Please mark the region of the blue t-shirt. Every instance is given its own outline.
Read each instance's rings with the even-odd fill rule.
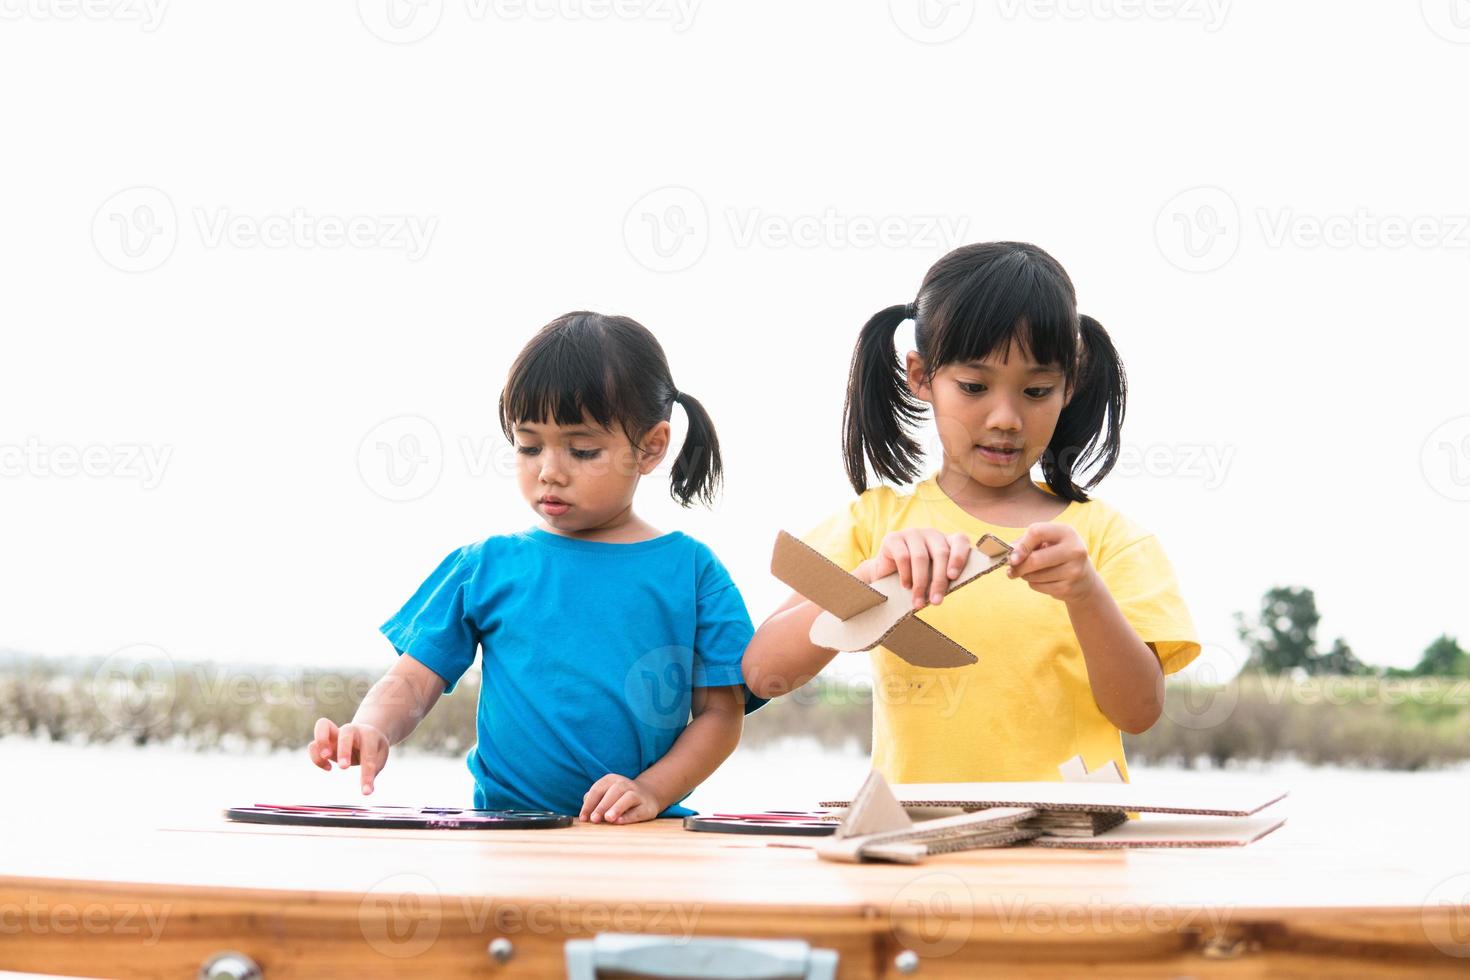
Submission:
[[[476,780],[475,807],[543,809],[576,816],[592,783],[611,772],[633,779],[665,755],[690,719],[692,688],[743,685],[741,659],[754,631],[742,597],[720,561],[704,544],[678,531],[637,543],[590,542],[538,529],[493,536],[450,553],[381,630],[400,655],[407,652],[443,678],[448,695],[482,649],[482,680],[477,713],[477,741],[465,760]],[[675,803],[660,816],[682,816],[695,812]],[[747,713],[765,702],[745,691]]]

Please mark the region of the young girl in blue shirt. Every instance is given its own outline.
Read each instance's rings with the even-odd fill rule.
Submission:
[[[629,318],[576,311],[543,327],[516,358],[499,402],[500,426],[516,447],[519,488],[541,523],[525,531],[488,537],[450,553],[382,629],[401,658],[374,687],[348,725],[319,718],[309,751],[316,766],[362,766],[361,791],[369,794],[392,746],[402,740],[483,651],[476,744],[467,754],[476,808],[552,810],[593,822],[626,823],[695,812],[677,805],[736,748],[745,712],[761,704],[742,685],[741,656],[754,630],[739,592],[710,548],[677,530],[663,534],[633,512],[633,493],[669,452],[672,407],[684,406],[689,432],[672,466],[670,493],[683,505],[712,502],[723,473],[715,427],[700,402],[674,386],[663,350],[650,331]]]

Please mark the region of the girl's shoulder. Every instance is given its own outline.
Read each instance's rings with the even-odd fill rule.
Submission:
[[[1156,537],[1151,530],[1107,501],[1092,496],[1088,501],[1072,503],[1062,517],[1078,529],[1095,564],[1106,562],[1114,555],[1138,543]]]

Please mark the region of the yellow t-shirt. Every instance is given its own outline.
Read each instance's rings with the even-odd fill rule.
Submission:
[[[977,655],[978,662],[961,668],[937,669],[912,666],[881,646],[871,650],[874,682],[873,765],[892,783],[1059,780],[1058,765],[1079,753],[1090,771],[1113,760],[1128,779],[1120,730],[1109,721],[1094,701],[1083,654],[1063,603],[998,570],[971,583],[916,615]],[[1165,674],[1181,670],[1201,652],[1194,625],[1179,592],[1174,572],[1157,539],[1100,500],[1073,502],[1053,521],[1077,528],[1093,564],[1127,619],[1145,642],[1154,644]],[[803,536],[803,540],[848,571],[873,556],[887,531],[933,527],[946,534],[961,532],[974,541],[987,531],[1012,544],[1025,529],[995,526],[970,515],[939,489],[935,474],[904,495],[886,486],[877,486]]]

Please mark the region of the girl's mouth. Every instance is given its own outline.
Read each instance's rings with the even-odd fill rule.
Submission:
[[[550,516],[560,516],[566,513],[570,509],[571,505],[560,500],[548,499],[543,498],[540,502],[543,511]]]
[[[1019,459],[1021,455],[1021,447],[1016,447],[1005,449],[988,447],[980,445],[976,447],[984,459],[990,462],[1002,465],[1012,463]]]

